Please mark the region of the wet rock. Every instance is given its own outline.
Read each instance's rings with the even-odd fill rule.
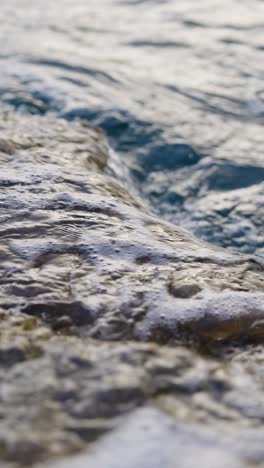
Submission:
[[[99,453],[99,460],[107,454],[111,466],[120,448],[118,441],[110,453],[100,441],[101,437],[117,428],[117,434],[124,432],[128,434],[123,446],[124,450],[129,450],[128,440],[134,440],[134,430],[126,416],[140,406],[150,405],[173,418],[169,424],[173,426],[173,420],[177,421],[177,431],[172,433],[172,445],[182,442],[183,433],[188,432],[188,445],[194,443],[201,457],[207,457],[207,445],[212,446],[206,434],[215,433],[212,444],[213,456],[221,449],[219,455],[244,460],[244,445],[238,443],[242,430],[247,429],[252,438],[252,443],[246,445],[252,457],[259,455],[259,447],[252,435],[253,431],[258,441],[263,435],[263,415],[260,410],[263,405],[264,375],[261,371],[264,360],[262,347],[248,347],[243,350],[235,349],[221,354],[215,359],[203,357],[178,345],[173,347],[128,341],[123,343],[98,341],[87,337],[69,336],[52,332],[44,339],[40,339],[35,329],[11,324],[15,321],[10,311],[2,322],[2,331],[6,336],[6,340],[18,349],[28,349],[23,362],[19,359],[10,366],[0,366],[1,395],[0,410],[3,430],[1,434],[1,459],[5,462],[9,461],[14,466],[26,466],[30,463],[45,461],[51,467],[51,460],[75,453],[99,440],[99,446],[91,445],[91,455],[85,457],[85,462],[94,464]],[[159,425],[155,419],[143,421],[151,432],[166,430],[158,415]],[[157,446],[161,457],[165,456],[169,449],[166,444]],[[141,420],[137,413],[131,417],[133,421]],[[41,329],[41,323],[36,323],[36,329]],[[227,440],[226,430],[233,440]],[[137,466],[132,456],[131,466]],[[111,443],[115,444],[115,431]],[[184,450],[181,457],[187,457]],[[20,313],[21,319],[28,320]]]
[[[73,465],[77,468],[86,468],[90,466],[97,468],[134,468],[138,467],[147,468],[175,468],[179,466],[183,468],[195,468],[200,465],[205,468],[229,466],[233,468],[241,468],[247,466],[249,460],[255,461],[250,452],[242,455],[238,454],[241,440],[226,436],[224,440],[219,441],[218,431],[212,431],[182,424],[176,424],[172,419],[158,411],[150,408],[145,408],[134,412],[120,428],[97,444],[90,453],[75,457],[61,463],[50,465],[50,467],[69,468]],[[261,453],[261,439],[256,442]],[[245,434],[240,434],[240,438],[245,438]]]
[[[1,121],[3,138],[9,138],[15,127],[17,144],[15,154],[1,153],[2,178],[8,174],[8,182],[1,196],[2,229],[2,265],[3,285],[0,295],[0,303],[5,309],[21,311],[44,320],[56,329],[62,328],[83,327],[82,333],[101,339],[143,339],[160,340],[159,336],[172,339],[192,335],[213,340],[263,336],[262,327],[264,295],[263,265],[260,260],[221,250],[197,240],[187,232],[155,218],[144,209],[114,177],[111,151],[101,132],[88,125],[34,117],[16,117],[11,114]],[[31,147],[22,143],[31,140]]]
[[[209,466],[207,446],[212,447],[212,456],[233,466],[240,462],[248,465],[255,460],[263,460],[258,444],[248,444],[248,454],[238,441],[244,429],[253,437],[253,429],[257,441],[263,434],[263,373],[259,370],[263,362],[263,348],[249,342],[263,341],[264,304],[263,263],[260,258],[237,254],[206,244],[180,228],[156,218],[130,192],[128,179],[122,177],[117,156],[113,154],[101,132],[91,126],[45,117],[27,117],[10,113],[0,118],[1,138],[6,142],[15,134],[16,147],[10,152],[0,150],[2,190],[0,196],[1,221],[0,362],[0,416],[4,429],[1,433],[0,458],[11,466],[25,466],[61,457],[81,450],[117,427],[124,427],[125,441],[134,437],[134,409],[152,405],[178,422],[171,430],[166,416],[160,431],[154,417],[147,449],[131,459],[131,467],[148,458],[149,451],[159,438],[168,438],[168,449],[156,459],[174,467],[174,443],[178,448],[185,437],[204,466]],[[181,466],[192,467],[193,462],[186,451],[180,453]],[[130,411],[132,432],[128,433],[126,418]],[[232,432],[234,444],[226,441],[226,430]],[[110,436],[111,446],[118,444],[114,431]],[[212,427],[215,433],[211,440],[208,434]],[[101,458],[91,458],[91,462],[101,463]],[[192,351],[181,346],[190,343]],[[239,348],[242,342],[247,343],[246,349]],[[235,340],[237,348],[229,348]],[[208,355],[199,356],[198,349]]]
[[[28,353],[24,362],[18,360],[8,367],[0,367],[1,390],[0,411],[4,429],[1,433],[1,459],[16,466],[28,466],[29,462],[46,461],[51,466],[51,460],[82,450],[88,445],[96,443],[85,462],[93,464],[107,453],[111,467],[120,448],[115,432],[110,436],[116,446],[110,453],[99,439],[117,428],[117,435],[125,431],[127,438],[123,445],[124,450],[129,450],[128,440],[134,440],[134,421],[142,421],[143,427],[149,427],[150,432],[164,431],[165,438],[167,424],[161,424],[162,416],[158,415],[159,425],[155,419],[146,419],[133,412],[138,407],[149,405],[170,416],[169,426],[175,427],[172,436],[172,445],[181,444],[187,430],[188,446],[194,443],[201,457],[207,457],[208,447],[212,446],[213,456],[221,449],[219,454],[246,462],[244,454],[245,448],[239,441],[246,429],[253,441],[246,445],[251,458],[260,454],[260,445],[256,441],[263,437],[263,412],[259,410],[263,405],[264,375],[261,371],[264,360],[262,347],[248,347],[243,350],[235,349],[210,359],[179,346],[172,347],[130,341],[122,343],[99,342],[90,338],[51,333],[47,340],[40,340],[33,329],[23,329],[17,325],[12,327],[12,314],[8,314],[2,325],[2,329],[11,339],[16,348],[22,347],[21,336],[27,344],[27,349],[39,347],[39,353]],[[165,443],[157,446],[161,457],[167,456],[169,448]],[[208,433],[214,433],[213,442],[208,441]],[[131,467],[137,466],[132,456]],[[132,411],[132,421],[126,417]],[[182,451],[183,462],[187,454]]]

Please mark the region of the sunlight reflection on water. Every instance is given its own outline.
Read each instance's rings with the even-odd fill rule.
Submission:
[[[40,1],[26,0],[2,0],[0,14],[2,47],[0,57],[1,63],[0,96],[2,108],[14,107],[20,111],[41,114],[52,113],[69,119],[82,118],[90,120],[104,128],[114,146],[120,153],[131,174],[130,184],[152,209],[167,219],[188,228],[202,238],[221,245],[249,252],[264,253],[263,221],[264,217],[263,136],[264,101],[263,96],[263,23],[264,3],[257,0],[187,0],[183,1],[125,0],[76,0]],[[200,155],[190,164],[191,154]],[[152,164],[153,158],[159,161],[158,166]],[[186,152],[182,156],[183,144]]]

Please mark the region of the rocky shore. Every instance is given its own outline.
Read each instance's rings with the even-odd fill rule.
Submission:
[[[264,264],[260,258],[231,252],[199,241],[186,231],[159,219],[149,212],[143,202],[132,195],[127,182],[123,182],[121,163],[110,148],[102,132],[83,122],[72,123],[47,117],[27,116],[8,112],[0,114],[0,210],[1,214],[0,367],[1,382],[0,401],[0,466],[7,467],[38,466],[112,468],[173,468],[250,467],[263,465],[264,371]]]

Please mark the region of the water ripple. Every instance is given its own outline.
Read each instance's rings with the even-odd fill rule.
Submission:
[[[1,52],[0,105],[5,109],[14,108],[20,112],[44,115],[53,114],[69,120],[82,119],[101,126],[122,158],[129,190],[137,194],[150,209],[166,219],[192,230],[197,235],[211,242],[249,252],[263,253],[264,244],[263,223],[263,154],[264,140],[262,127],[264,114],[263,83],[263,2],[231,0],[198,2],[194,0],[187,0],[183,2],[146,0],[102,0],[78,1],[59,0],[55,3],[50,0],[37,7],[33,0],[2,0],[0,14],[2,46]]]

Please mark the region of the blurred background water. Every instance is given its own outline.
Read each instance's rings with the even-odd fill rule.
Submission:
[[[264,61],[264,1],[257,0],[0,0],[0,35],[1,39],[0,62],[0,110],[14,108],[20,113],[51,114],[70,120],[81,118],[91,121],[105,130],[113,147],[118,151],[129,174],[129,189],[139,195],[152,210],[160,216],[190,230],[199,237],[219,245],[264,256]]]

